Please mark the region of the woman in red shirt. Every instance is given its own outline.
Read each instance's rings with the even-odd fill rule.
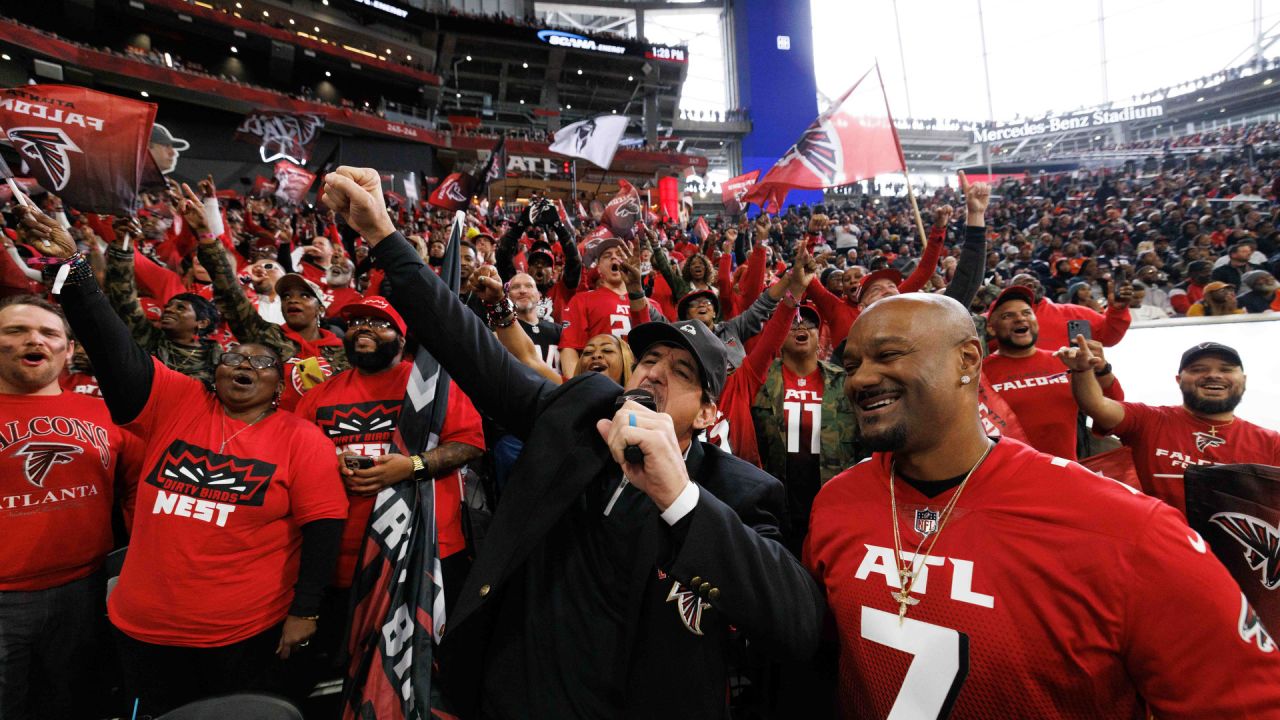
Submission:
[[[88,352],[113,421],[137,434],[144,443],[143,477],[139,478],[129,551],[119,581],[107,602],[126,685],[139,702],[139,715],[158,715],[187,702],[218,694],[281,688],[282,660],[308,643],[315,631],[322,592],[333,571],[348,506],[332,448],[318,428],[276,408],[283,385],[281,357],[267,345],[243,344],[221,356],[210,393],[200,382],[170,370],[139,348],[108,302],[68,233],[45,215],[27,211],[22,221],[42,236],[48,254],[67,260],[46,272],[62,275],[60,298],[77,338]]]

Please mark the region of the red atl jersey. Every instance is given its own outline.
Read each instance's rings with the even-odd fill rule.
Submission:
[[[850,718],[929,717],[1146,718],[1148,709],[1158,718],[1274,718],[1280,705],[1280,652],[1262,628],[1231,576],[1177,513],[1164,504],[1061,458],[1050,457],[1006,436],[973,475],[926,559],[920,529],[932,529],[955,488],[929,499],[898,478],[895,484],[903,559],[920,568],[904,623],[898,619],[898,566],[890,517],[889,477],[892,455],[879,453],[830,480],[815,498],[804,562],[824,586],[838,629],[840,645],[840,697],[843,715]]]
[[[784,386],[783,408],[787,423],[787,454],[791,455],[816,457],[820,452],[821,415],[823,394],[823,379],[821,368],[816,369],[806,377],[799,377],[788,368],[784,363],[781,368]]]
[[[64,372],[59,379],[60,386],[63,390],[98,398],[103,397],[95,376],[91,374],[82,372]]]
[[[4,538],[4,552],[0,554],[0,591],[38,590],[55,587],[87,576],[99,567],[112,546],[111,509],[122,432],[112,423],[103,400],[65,391],[58,395],[22,395],[0,394],[0,518],[0,537]]]
[[[126,427],[146,440],[143,474],[138,485],[132,539],[120,580],[107,605],[112,624],[130,636],[147,643],[192,647],[219,647],[259,634],[285,619],[299,571],[302,525],[321,519],[346,519],[347,503],[331,445],[317,428],[288,412],[274,411],[253,425],[228,418],[217,398],[198,381],[170,370],[155,360],[152,392],[140,416]]]
[[[342,372],[305,395],[295,411],[299,418],[317,424],[341,454],[344,450],[370,459],[397,451],[392,440],[413,363],[407,361],[380,373],[371,374],[350,370]],[[446,557],[465,549],[461,520],[461,480],[456,470],[435,478],[438,539],[441,557]],[[350,506],[334,580],[335,587],[350,587],[375,500],[374,496],[348,495]],[[451,383],[440,443],[458,442],[485,449],[481,419],[466,395]]]
[[[574,295],[568,306],[559,347],[581,351],[592,337],[602,334],[611,334],[623,339],[629,334],[632,325],[630,303],[625,293],[619,294],[603,286],[591,291]]]
[[[1125,418],[1111,431],[1133,450],[1134,463],[1144,491],[1170,504],[1186,515],[1183,475],[1187,467],[1195,465],[1250,463],[1280,466],[1280,433],[1253,424],[1238,418],[1227,424],[1213,424],[1194,416],[1182,406],[1152,406],[1125,402]]]

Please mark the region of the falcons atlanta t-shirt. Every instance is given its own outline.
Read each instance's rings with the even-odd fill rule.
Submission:
[[[1049,351],[1038,349],[1034,355],[1023,358],[1006,357],[996,352],[983,360],[982,370],[992,389],[1006,401],[1020,422],[1029,444],[1040,451],[1072,460],[1076,459],[1076,432],[1078,407],[1072,394],[1070,376],[1064,365]]]
[[[299,418],[316,424],[340,453],[344,451],[371,458],[395,452],[393,437],[413,363],[405,361],[383,372],[370,374],[349,370],[339,374],[304,396],[296,411]],[[461,520],[461,481],[457,470],[435,478],[437,531],[441,557],[447,557],[465,549]],[[349,495],[350,508],[334,579],[334,587],[350,587],[376,497]],[[451,381],[446,414],[439,443],[460,442],[483,450],[485,446],[480,416],[467,397]]]
[[[825,589],[840,637],[839,696],[845,718],[961,717],[1146,718],[1148,709],[1160,718],[1273,717],[1280,704],[1280,651],[1262,628],[1231,576],[1173,508],[1064,459],[1046,455],[1006,436],[968,480],[950,518],[939,531],[940,511],[957,491],[956,487],[929,498],[898,477],[894,482],[902,553],[896,554],[889,489],[892,455],[879,453],[828,481],[815,500],[803,561]],[[906,618],[899,623],[899,558],[919,568]],[[941,532],[927,557],[925,539],[932,532]]]
[[[114,481],[123,432],[113,424],[103,400],[65,391],[58,395],[24,395],[0,394],[0,536],[5,550],[0,555],[0,591],[46,590],[87,576],[98,567],[112,546],[111,513]]]
[[[1183,475],[1187,467],[1197,465],[1252,463],[1280,466],[1280,433],[1250,423],[1237,417],[1230,424],[1210,423],[1193,415],[1182,406],[1153,406],[1125,402],[1125,418],[1111,431],[1133,450],[1134,463],[1144,491],[1168,503],[1185,515],[1185,489]]]
[[[152,391],[140,416],[126,427],[146,440],[144,464],[137,491],[132,538],[120,580],[108,603],[109,618],[119,629],[135,639],[154,644],[195,647],[220,647],[254,636],[281,622],[287,613],[298,573],[302,525],[321,519],[346,519],[347,502],[331,445],[316,427],[285,411],[275,411],[251,426],[227,417],[218,399],[199,382],[155,362]]]
[[[560,339],[560,347],[581,351],[592,337],[602,334],[611,334],[624,340],[631,330],[630,301],[625,294],[616,293],[607,288],[602,287],[592,291],[575,295],[569,303],[565,319],[565,326]]]

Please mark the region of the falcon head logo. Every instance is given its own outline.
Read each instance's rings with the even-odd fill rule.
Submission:
[[[596,122],[593,118],[585,121],[575,129],[575,152],[583,152],[589,143],[597,128]]]
[[[844,161],[842,148],[838,136],[829,119],[820,117],[808,128],[797,142],[781,159],[780,164],[787,164],[794,160],[798,160],[827,186],[842,184]]]
[[[17,151],[33,164],[38,164],[49,178],[53,185],[53,190],[62,191],[70,179],[70,152],[84,152],[59,128],[20,127],[7,130],[7,137]]]
[[[317,410],[316,422],[325,434],[336,442],[340,437],[345,442],[362,441],[366,435],[377,433],[393,433],[400,411],[400,400],[391,403],[376,401],[345,405],[322,407]]]
[[[442,196],[456,203],[466,203],[468,200],[461,187],[459,182],[451,177],[445,180],[443,186],[440,191]]]
[[[1241,597],[1242,604],[1238,624],[1238,631],[1242,639],[1247,643],[1254,643],[1263,653],[1270,653],[1276,651],[1276,644],[1263,626],[1256,612],[1250,605],[1246,596],[1242,592]]]
[[[217,453],[175,439],[146,478],[147,482],[164,490],[204,498],[217,494],[219,501],[242,505],[261,506],[276,470],[274,464]]]
[[[1226,439],[1217,435],[1198,431],[1194,433],[1195,443],[1198,451],[1203,452],[1207,449],[1218,447],[1226,443]]]
[[[1250,568],[1261,571],[1263,586],[1270,591],[1280,587],[1280,530],[1253,516],[1236,512],[1222,512],[1212,516],[1210,520],[1224,529],[1226,533],[1245,548],[1244,556]]]
[[[24,472],[26,479],[34,485],[43,488],[45,479],[55,465],[71,463],[75,455],[83,453],[83,448],[78,446],[60,443],[40,442],[28,442],[15,454],[24,458]]]
[[[666,601],[669,602],[676,602],[678,613],[687,630],[696,635],[700,636],[704,634],[701,628],[701,622],[704,610],[710,607],[710,604],[701,599],[690,589],[683,587],[680,582],[674,580]]]

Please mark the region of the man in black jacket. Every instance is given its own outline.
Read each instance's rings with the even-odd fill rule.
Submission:
[[[383,204],[377,171],[344,167],[326,177],[323,200],[374,246],[371,255],[397,289],[398,308],[421,341],[473,401],[526,444],[443,638],[440,656],[446,694],[462,717],[609,718],[634,717],[725,718],[726,682],[733,628],[750,639],[754,647],[779,657],[807,658],[817,647],[825,610],[820,589],[779,542],[778,518],[783,511],[783,491],[777,480],[748,464],[692,438],[715,418],[715,399],[725,380],[724,352],[700,321],[636,326],[630,337],[640,361],[627,387],[650,390],[658,412],[631,401],[615,407],[621,388],[599,373],[587,373],[557,387],[516,361],[423,263],[391,223]],[[642,463],[626,461],[628,445],[643,453]]]

